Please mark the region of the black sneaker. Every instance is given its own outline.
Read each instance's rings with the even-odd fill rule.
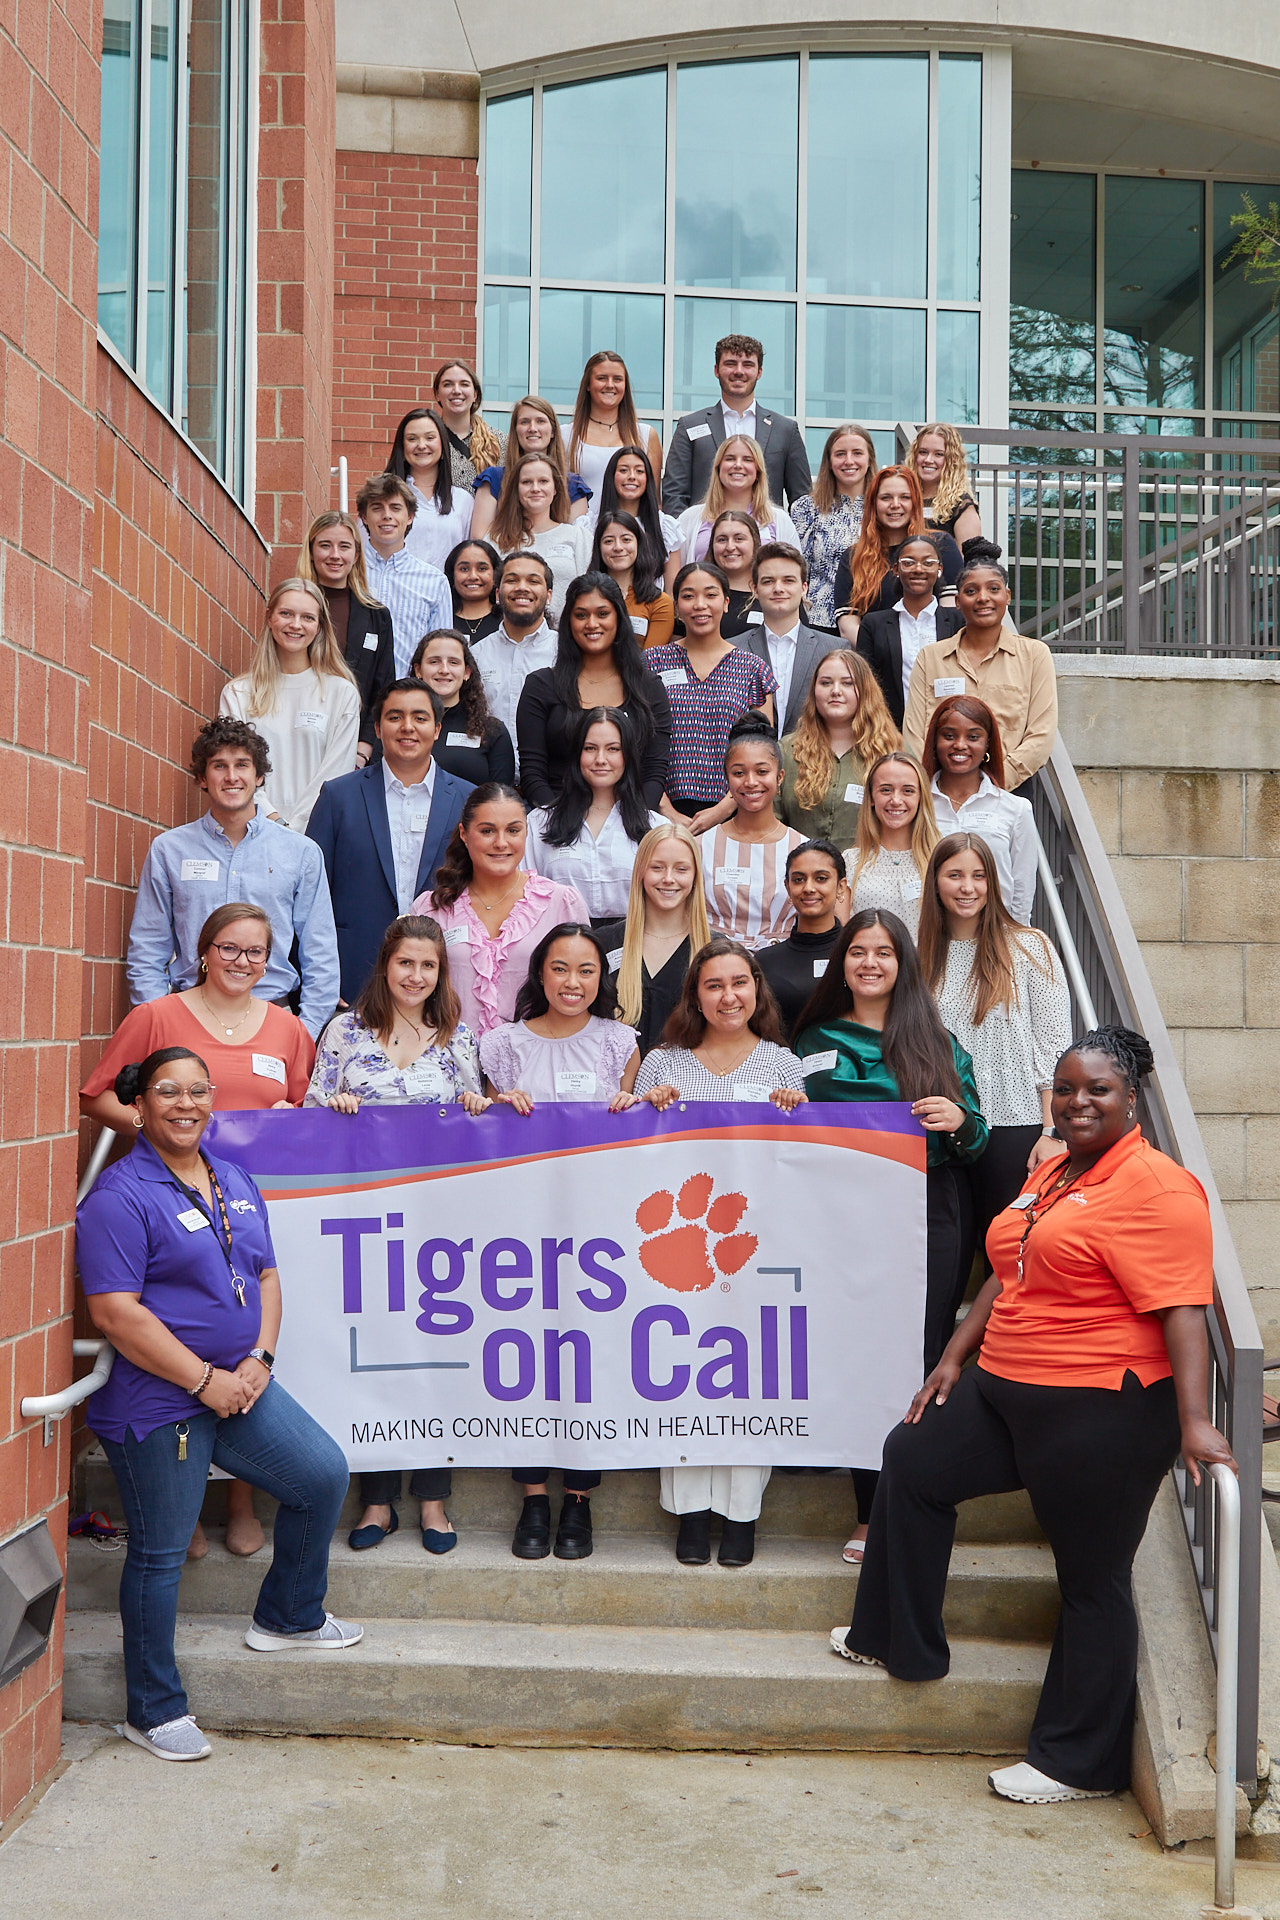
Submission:
[[[524,1497],[523,1508],[512,1538],[512,1554],[523,1559],[540,1559],[548,1556],[551,1550],[550,1531],[550,1503],[547,1495]]]
[[[755,1536],[755,1521],[733,1521],[726,1518],[723,1522],[720,1548],[717,1557],[719,1566],[738,1568],[751,1564],[754,1556]]]
[[[710,1549],[711,1509],[681,1514],[676,1546],[676,1557],[681,1564],[695,1566],[707,1565],[710,1559]]]
[[[592,1521],[589,1497],[565,1493],[553,1547],[555,1557],[565,1560],[580,1560],[590,1556],[593,1550]]]

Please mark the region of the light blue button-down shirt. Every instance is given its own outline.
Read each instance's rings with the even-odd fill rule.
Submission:
[[[389,608],[392,618],[396,677],[407,677],[416,646],[429,631],[454,626],[451,591],[441,569],[402,548],[388,558],[381,557],[370,543],[365,546],[366,575],[371,593]]]
[[[435,762],[429,759],[424,780],[405,787],[384,759],[382,763],[388,820],[396,877],[397,900],[399,915],[407,915],[418,892],[417,878],[434,790]]]
[[[149,849],[141,874],[128,945],[127,976],[133,1006],[191,986],[197,978],[197,940],[206,919],[217,906],[241,899],[266,911],[272,928],[272,954],[255,994],[276,1001],[291,993],[300,981],[289,957],[296,934],[301,968],[300,1018],[314,1039],[335,1008],[339,995],[339,970],[335,924],[321,849],[305,836],[255,813],[235,846],[209,812],[196,821],[161,833]]]

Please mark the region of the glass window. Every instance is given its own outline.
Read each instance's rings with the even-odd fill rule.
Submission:
[[[976,301],[979,297],[982,104],[982,56],[944,54],[940,56],[938,83],[937,296],[941,299]]]
[[[791,57],[682,66],[678,71],[675,236],[675,280],[685,286],[787,291],[796,288],[798,105],[799,60]]]
[[[826,427],[810,427],[805,430],[805,441],[811,472],[816,477],[827,440],[832,430]],[[868,430],[874,446],[877,467],[896,462],[896,446],[895,435],[892,430]]]
[[[516,402],[530,392],[530,295],[527,288],[487,287],[484,292],[483,339],[484,388],[490,401]]]
[[[926,313],[922,310],[810,305],[807,311],[807,413],[835,419],[922,420],[925,416]]]
[[[225,326],[228,265],[228,146],[224,96],[228,83],[229,35],[223,0],[193,0],[189,44],[188,214],[187,259],[187,434],[216,468],[221,466],[225,440],[227,376]]]
[[[953,423],[977,423],[979,419],[979,314],[939,309],[936,328],[935,410],[936,418]]]
[[[806,279],[809,293],[922,299],[926,293],[929,60],[926,55],[842,55],[812,57],[809,68],[808,256]],[[868,182],[882,179],[887,156],[892,155],[892,177],[883,190],[868,191]]]
[[[174,218],[178,64],[174,56],[173,0],[152,0],[151,16],[148,211],[146,343],[146,385],[166,409],[172,405],[175,224]]]
[[[1096,294],[1096,182],[1094,176],[1019,169],[1012,173],[1009,373],[1011,402],[1092,403],[1095,397]]]
[[[1176,408],[1198,406],[1202,400],[1204,207],[1204,185],[1194,181],[1108,177],[1105,186],[1104,382],[1106,399],[1113,404]]]
[[[549,279],[584,279],[599,282],[661,282],[664,275],[666,111],[666,71],[658,70],[545,89],[542,97],[541,274]]]
[[[527,93],[490,100],[485,111],[485,271],[491,274],[518,275],[530,273],[531,245],[532,155],[532,93]]]
[[[714,371],[717,340],[734,332],[758,339],[765,351],[764,368],[758,390],[761,399],[789,414],[795,413],[795,364],[796,324],[795,307],[788,303],[678,298],[675,303],[674,384],[673,403],[676,414],[706,407],[720,397]]]
[[[663,298],[659,295],[637,295],[603,292],[544,290],[539,299],[539,393],[556,405],[571,406],[576,399],[586,359],[597,350],[610,349],[620,354],[627,366],[637,409],[660,411],[662,406]]]
[[[1214,399],[1219,406],[1245,412],[1280,413],[1280,320],[1273,302],[1274,288],[1245,281],[1243,262],[1227,263],[1238,236],[1231,216],[1244,213],[1246,196],[1256,210],[1264,214],[1280,199],[1280,189],[1276,185],[1251,187],[1218,183],[1213,187]]]
[[[136,200],[137,126],[139,78],[136,58],[139,28],[134,0],[105,0],[103,26],[98,283],[98,322],[118,350],[130,362],[133,356],[133,333]]]

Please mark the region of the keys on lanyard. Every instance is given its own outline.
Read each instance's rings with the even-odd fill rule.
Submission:
[[[245,1305],[246,1280],[239,1273],[234,1260],[232,1247],[233,1235],[227,1207],[220,1183],[209,1161],[205,1160],[204,1164],[209,1175],[211,1191],[215,1199],[225,1239],[218,1232],[214,1222],[215,1238],[227,1262],[232,1289],[240,1307]],[[182,1188],[189,1194],[199,1202],[200,1197],[194,1189]]]

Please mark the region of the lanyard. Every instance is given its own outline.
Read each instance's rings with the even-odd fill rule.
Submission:
[[[174,1183],[178,1190],[194,1200],[209,1219],[219,1248],[227,1262],[232,1287],[238,1302],[242,1307],[245,1303],[245,1281],[235,1266],[232,1249],[232,1229],[222,1188],[210,1162],[202,1153],[201,1158],[209,1175],[212,1193],[215,1197],[225,1239],[219,1234],[217,1225],[198,1191],[179,1182],[174,1175]]]
[[[1024,1251],[1031,1230],[1038,1220],[1046,1216],[1075,1186],[1082,1175],[1076,1175],[1064,1183],[1060,1174],[1057,1179],[1061,1182],[1050,1189],[1050,1196],[1042,1193],[1034,1197],[1026,1212],[1024,1229],[1018,1246],[1017,1263],[1017,1284],[1022,1285],[1024,1275]],[[1036,1208],[1041,1199],[1047,1203],[1037,1213]]]

